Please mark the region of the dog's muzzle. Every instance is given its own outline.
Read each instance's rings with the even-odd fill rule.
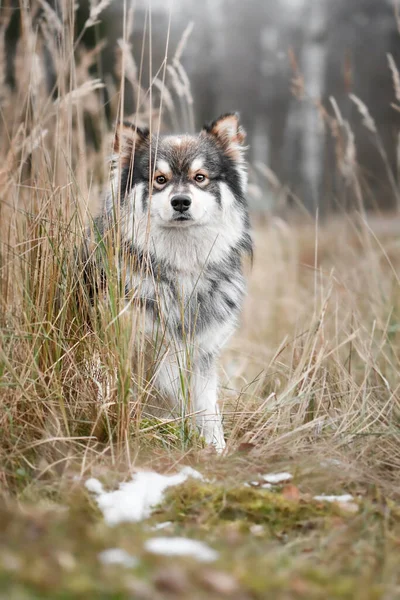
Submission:
[[[191,198],[187,195],[176,195],[171,198],[171,205],[175,211],[180,212],[178,213],[183,213],[189,210],[191,203]]]

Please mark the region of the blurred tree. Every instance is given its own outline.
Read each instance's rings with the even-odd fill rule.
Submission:
[[[374,0],[337,0],[328,4],[328,22],[326,46],[327,65],[325,70],[324,97],[326,105],[330,96],[335,98],[345,119],[349,119],[354,132],[358,157],[365,196],[370,206],[389,207],[395,205],[397,192],[390,184],[387,172],[388,167],[396,174],[396,151],[400,122],[400,114],[389,105],[395,100],[391,73],[388,67],[387,53],[391,53],[396,63],[400,66],[400,39],[394,16],[393,9],[388,2],[378,2]],[[332,202],[346,205],[353,201],[342,181],[332,167],[334,150],[332,140],[326,139],[325,175],[320,197],[331,196]],[[388,158],[387,166],[378,149],[373,135],[363,124],[355,106],[349,99],[349,93],[353,93],[365,103],[375,122]]]
[[[181,59],[191,84],[197,127],[226,111],[239,110],[248,133],[250,161],[266,163],[283,183],[287,183],[312,212],[318,205],[322,210],[354,204],[351,190],[336,167],[335,146],[328,128],[324,129],[316,105],[321,98],[329,114],[333,115],[331,96],[335,100],[344,119],[349,120],[354,131],[362,185],[369,205],[393,206],[399,194],[397,187],[397,162],[400,115],[390,105],[395,96],[386,54],[391,53],[400,67],[400,40],[391,0],[210,0],[175,0],[171,3],[161,0],[136,0],[131,42],[138,72],[142,61],[142,85],[146,89],[163,62],[168,34],[169,8],[173,8],[169,40],[169,58],[173,56],[183,32],[191,20],[194,26]],[[114,68],[117,40],[122,37],[124,9],[129,10],[131,0],[115,1],[102,13],[102,23],[89,31],[81,38],[84,44],[93,46],[104,36],[108,44],[95,64],[101,78],[110,79]],[[5,81],[10,86],[16,85],[13,65],[17,40],[20,35],[19,0],[6,0],[2,9],[9,16],[3,39],[7,50]],[[356,107],[349,98],[349,93],[355,94],[365,103],[375,121],[380,137],[380,142],[364,126]],[[178,119],[171,118],[168,125],[187,129],[192,126],[189,112],[179,100],[171,80],[167,78],[177,105]],[[305,94],[301,99],[291,93],[294,61],[303,77]],[[87,0],[80,0],[76,21],[78,32],[87,18],[89,7]],[[125,114],[134,112],[137,100],[128,84],[125,96]],[[55,85],[49,59],[49,86]],[[155,85],[152,91],[156,102],[160,95]],[[58,0],[49,0],[53,7],[59,6]],[[289,50],[295,59],[289,61]]]

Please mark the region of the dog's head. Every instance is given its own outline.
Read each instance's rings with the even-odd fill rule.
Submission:
[[[205,126],[198,135],[150,136],[149,132],[125,123],[118,127],[115,143],[115,151],[121,165],[120,190],[121,201],[125,202],[128,197],[135,205],[134,212],[136,216],[150,214],[152,227],[171,228],[182,228],[199,227],[222,222],[227,212],[235,205],[239,210],[244,208],[247,178],[245,166],[243,145],[245,134],[239,123],[238,115],[234,113],[224,115],[209,125]]]

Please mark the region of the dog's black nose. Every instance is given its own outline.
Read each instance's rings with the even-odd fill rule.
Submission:
[[[188,210],[191,204],[191,200],[189,196],[185,195],[177,195],[172,197],[171,202],[172,207],[177,211],[181,213],[182,213]]]

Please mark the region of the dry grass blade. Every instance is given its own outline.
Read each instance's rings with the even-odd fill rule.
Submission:
[[[375,134],[377,133],[376,125],[369,111],[367,106],[362,102],[360,98],[359,98],[353,94],[349,94],[349,96],[352,101],[356,106],[360,114],[363,118],[363,123],[366,128],[370,131]]]
[[[135,89],[138,83],[138,72],[137,68],[132,52],[132,46],[123,39],[118,39],[118,45],[121,50],[122,55],[123,55],[125,71],[125,76],[131,84],[135,91]],[[119,74],[122,76],[122,73]]]
[[[393,57],[391,54],[387,54],[388,63],[392,74],[393,84],[396,99],[400,102],[400,75],[396,65]]]
[[[87,29],[93,26],[99,22],[99,18],[102,12],[111,4],[113,0],[101,0],[97,3],[96,0],[90,0],[90,12],[89,17],[85,23],[84,28]]]
[[[52,31],[62,35],[63,32],[63,24],[54,9],[50,6],[46,0],[39,0],[39,4],[43,9],[45,14],[46,20]]]
[[[185,47],[187,44],[189,38],[193,31],[194,26],[194,22],[192,21],[190,22],[189,22],[182,35],[179,43],[175,52],[173,59],[173,63],[179,63],[181,60]]]
[[[98,78],[87,81],[83,83],[77,88],[72,90],[62,97],[58,99],[54,102],[59,106],[67,105],[71,103],[73,104],[92,93],[93,91],[104,88],[104,83]]]

